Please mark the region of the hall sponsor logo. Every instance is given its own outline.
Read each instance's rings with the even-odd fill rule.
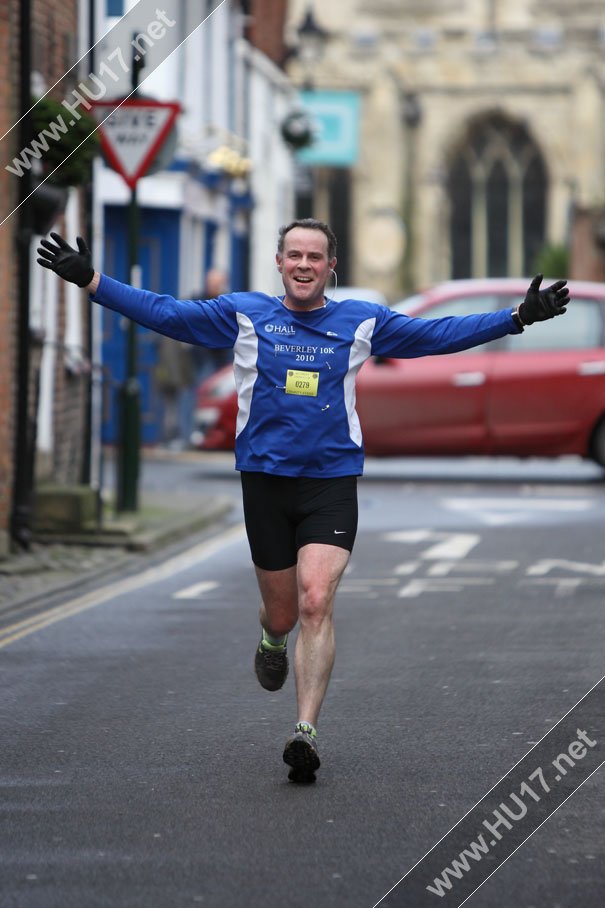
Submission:
[[[265,333],[273,333],[281,335],[291,336],[295,335],[296,331],[294,325],[287,325],[271,324],[269,323],[264,326]]]

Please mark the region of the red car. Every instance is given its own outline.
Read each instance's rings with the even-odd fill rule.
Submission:
[[[197,391],[197,403],[194,419],[194,430],[191,439],[192,446],[205,450],[233,450],[235,442],[235,431],[238,406],[233,366],[229,365],[220,369],[202,382]]]
[[[571,302],[564,316],[530,327],[522,335],[511,335],[461,353],[410,359],[370,358],[361,369],[356,382],[357,407],[367,455],[472,455],[555,456],[570,454],[586,456],[605,466],[605,284],[569,282]],[[409,315],[431,318],[484,312],[514,306],[522,300],[530,280],[526,279],[489,279],[446,282],[393,306]],[[205,449],[232,449],[237,405],[232,371],[229,367],[207,380],[199,389],[197,423],[203,437],[200,446]]]

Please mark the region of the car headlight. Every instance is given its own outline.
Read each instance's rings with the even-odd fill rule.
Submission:
[[[196,409],[195,413],[195,424],[197,428],[205,429],[210,428],[216,424],[220,416],[220,409],[216,407],[204,407]]]
[[[207,396],[224,398],[229,396],[236,390],[235,379],[233,371],[231,369],[218,379],[209,392]]]

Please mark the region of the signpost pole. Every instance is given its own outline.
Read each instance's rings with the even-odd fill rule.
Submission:
[[[125,378],[120,388],[120,439],[118,457],[117,489],[116,504],[118,512],[138,510],[138,487],[140,467],[141,425],[141,390],[138,375],[137,336],[137,326],[132,320],[128,320],[125,371]],[[132,286],[141,287],[139,260],[139,218],[137,194],[137,181],[132,185],[128,215],[129,280]],[[135,56],[133,47],[132,72],[132,84],[133,96],[137,95],[139,76],[141,64]]]
[[[129,319],[127,333],[125,379],[120,388],[120,442],[118,456],[118,478],[117,511],[136,511],[138,507],[138,485],[140,468],[141,416],[140,396],[141,392],[138,376],[136,323]],[[137,192],[136,183],[131,192],[128,221],[129,225],[129,279],[132,286],[140,286],[140,270],[138,262],[139,228]]]
[[[141,287],[141,269],[139,263],[139,210],[137,196],[137,180],[149,172],[158,153],[170,135],[176,118],[181,108],[177,102],[162,102],[141,98],[136,90],[138,83],[138,73],[142,64],[133,57],[132,76],[133,93],[127,100],[95,102],[101,123],[100,132],[102,145],[111,166],[121,174],[131,191],[128,215],[128,245],[129,281],[132,286]],[[141,437],[141,388],[138,376],[137,347],[137,325],[128,319],[123,381],[118,391],[118,422],[116,511],[137,511]]]

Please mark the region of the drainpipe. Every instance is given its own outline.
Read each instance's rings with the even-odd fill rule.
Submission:
[[[32,234],[32,205],[25,201],[32,188],[31,172],[26,170],[18,181],[18,223],[16,241],[18,293],[17,336],[16,404],[15,411],[16,426],[14,456],[14,480],[11,525],[12,538],[21,547],[28,548],[31,540],[32,501],[34,482],[34,453],[32,439],[35,435],[35,425],[31,425],[35,417],[29,406],[30,372],[30,264],[29,253]],[[20,0],[19,40],[20,54],[19,83],[19,115],[21,119],[18,132],[19,151],[29,143],[31,136],[30,117],[25,115],[31,106],[31,0]]]
[[[86,353],[90,366],[89,380],[87,384],[83,432],[83,444],[81,476],[81,483],[87,486],[91,484],[93,468],[92,460],[93,422],[93,391],[95,384],[95,373],[94,352],[93,321],[92,308],[89,303],[87,312],[85,345]],[[96,5],[94,0],[89,0],[88,21],[88,44],[90,49],[87,56],[88,71],[92,73],[96,72],[95,65]],[[84,189],[85,225],[85,234],[87,238],[89,247],[93,249],[93,218],[94,198],[92,180]]]

